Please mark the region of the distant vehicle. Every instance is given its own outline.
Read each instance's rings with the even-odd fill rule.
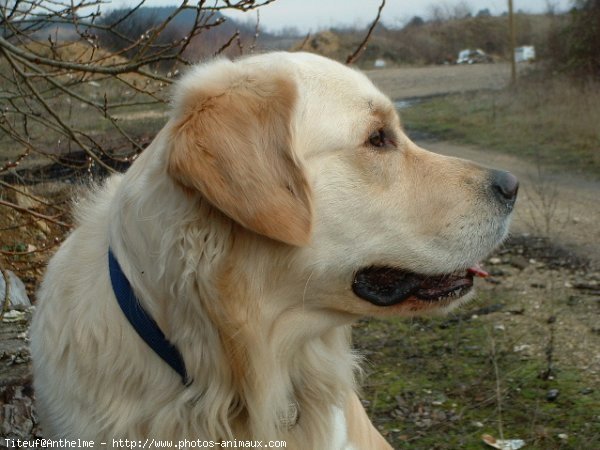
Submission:
[[[514,57],[516,63],[523,62],[527,62],[534,61],[536,56],[535,53],[535,46],[522,46],[514,49]]]
[[[485,63],[492,62],[492,58],[488,55],[481,49],[464,49],[459,52],[457,61],[455,62],[458,64],[466,64]]]

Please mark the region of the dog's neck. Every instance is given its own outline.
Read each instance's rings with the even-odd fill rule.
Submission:
[[[277,279],[267,260],[258,249],[246,248],[238,233],[235,245],[223,259],[218,270],[211,278],[218,281],[211,286],[206,285],[206,279],[198,278],[196,286],[204,285],[204,293],[198,292],[194,301],[202,303],[201,315],[210,318],[211,325],[218,337],[218,341],[207,340],[206,345],[219,345],[216,362],[224,365],[223,370],[226,375],[218,380],[206,380],[205,388],[216,387],[215,381],[228,384],[226,391],[235,392],[237,397],[231,403],[244,405],[232,422],[242,419],[244,429],[251,430],[251,436],[273,436],[281,433],[302,434],[302,429],[310,429],[314,435],[309,439],[318,439],[320,428],[326,435],[332,406],[343,404],[345,396],[354,389],[354,358],[350,350],[349,335],[347,327],[334,326],[324,312],[303,307],[302,297],[294,298],[289,292],[302,294],[303,282],[294,290],[293,281]],[[290,414],[290,404],[297,404],[299,423],[291,429],[282,419]],[[285,291],[273,287],[281,283],[292,288]]]
[[[354,375],[357,365],[350,348],[349,329],[331,320],[324,311],[305,308],[302,296],[305,280],[277,279],[289,276],[283,270],[273,270],[273,263],[285,268],[288,261],[280,245],[265,239],[257,248],[250,247],[257,237],[246,239],[246,232],[206,202],[181,191],[181,202],[173,202],[173,192],[178,186],[155,186],[131,170],[123,186],[140,183],[139,188],[123,190],[120,194],[121,206],[114,216],[111,240],[119,240],[119,247],[128,258],[123,264],[146,309],[155,319],[167,337],[182,353],[189,375],[195,381],[188,389],[197,391],[195,404],[198,420],[206,422],[207,435],[218,435],[224,438],[236,436],[270,439],[281,435],[291,440],[306,441],[307,448],[322,446],[319,439],[325,439],[331,422],[331,411],[334,406],[341,406],[348,394],[354,390]],[[298,403],[298,424],[290,428],[281,418],[289,413],[289,403]],[[170,191],[168,202],[156,198]],[[154,258],[136,259],[136,255],[154,255]],[[152,227],[144,227],[146,220],[154,222]],[[311,436],[305,436],[302,430],[311,430]],[[131,191],[139,194],[137,198],[130,197]]]
[[[222,398],[221,409],[227,410],[232,430],[246,430],[250,437],[264,436],[298,435],[299,441],[315,439],[315,448],[321,448],[316,443],[327,435],[332,407],[342,405],[346,395],[354,390],[355,361],[349,347],[349,330],[345,327],[330,328],[320,311],[303,311],[299,308],[272,308],[272,305],[285,305],[290,299],[256,295],[252,281],[257,279],[222,275],[220,285],[213,289],[219,294],[212,298],[193,299],[203,303],[202,315],[210,320],[209,326],[216,340],[200,331],[196,339],[184,339],[189,343],[183,350],[185,357],[198,354],[199,339],[204,338],[202,353],[213,360],[195,360],[197,366],[190,369],[199,389],[205,394],[207,390],[229,393],[230,398]],[[221,366],[220,375],[214,370],[206,371],[206,365]],[[303,436],[302,430],[311,430],[312,437]],[[298,423],[290,416],[298,414]],[[190,314],[180,310],[174,314]],[[295,405],[290,412],[290,404]]]

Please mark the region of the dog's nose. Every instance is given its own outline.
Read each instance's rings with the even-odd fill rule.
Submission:
[[[491,175],[491,188],[493,193],[497,200],[511,209],[516,199],[519,185],[518,179],[514,175],[509,172],[496,170],[492,170]]]

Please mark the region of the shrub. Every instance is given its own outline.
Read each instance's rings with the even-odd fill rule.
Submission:
[[[600,0],[576,0],[576,7],[571,10],[569,23],[565,26],[556,28],[551,32],[548,40],[551,60],[556,68],[578,77],[600,79]]]

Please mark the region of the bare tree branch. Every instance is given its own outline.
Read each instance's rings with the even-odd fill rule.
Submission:
[[[67,212],[53,204],[52,204],[45,200],[41,198],[23,190],[1,180],[0,181],[0,186],[16,192],[35,201],[40,204],[51,207],[61,212],[62,213]]]
[[[41,226],[45,222],[57,225],[66,231],[70,226],[66,208],[59,196],[68,184],[52,183],[59,197],[33,195],[24,185],[63,180],[85,182],[95,176],[125,169],[143,150],[166,119],[169,100],[168,87],[185,67],[213,54],[243,52],[245,41],[252,42],[245,47],[252,52],[257,44],[260,23],[258,13],[255,27],[234,24],[222,14],[227,11],[250,12],[276,0],[184,0],[172,8],[147,8],[146,0],[137,0],[128,8],[108,10],[106,0],[0,0],[0,190],[15,193],[31,200],[33,205],[28,207],[2,196],[0,202],[1,211],[13,210],[15,214],[4,214],[0,221],[0,232],[18,235],[34,221],[45,234],[59,233],[55,227]],[[37,269],[40,260],[23,258],[33,252],[10,249],[0,250],[0,264],[28,270]],[[22,242],[32,237],[23,235]],[[231,48],[235,41],[239,49]],[[51,247],[45,246],[42,253]]]
[[[174,81],[166,77],[142,69],[142,67],[164,60],[164,56],[156,56],[147,58],[141,61],[111,66],[90,65],[70,62],[41,57],[13,45],[0,36],[0,47],[6,51],[11,53],[31,62],[58,68],[88,73],[95,73],[112,75],[116,75],[138,71],[141,74],[154,79],[169,83]]]
[[[375,19],[369,28],[367,33],[364,38],[353,53],[348,56],[345,63],[349,65],[354,63],[365,49],[370,38],[372,33],[379,22],[381,14],[387,0],[382,0],[382,1],[378,9],[377,15]]]
[[[17,205],[17,204],[0,199],[0,206],[6,206],[15,210],[28,214],[32,216],[61,226],[70,229],[73,225],[58,220],[54,217],[52,217],[45,215],[24,207]]]

